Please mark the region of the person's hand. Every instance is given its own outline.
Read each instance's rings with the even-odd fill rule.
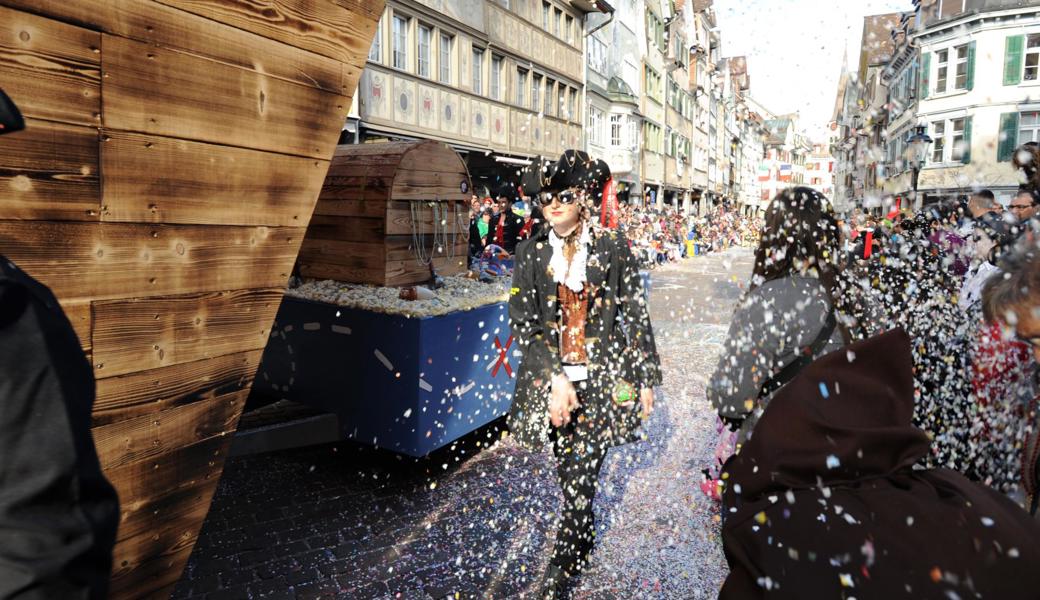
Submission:
[[[555,427],[560,427],[569,424],[571,417],[571,412],[577,409],[579,405],[575,389],[565,374],[559,373],[553,376],[551,386],[551,395],[549,405],[549,414],[551,423]]]
[[[640,401],[643,411],[643,417],[646,418],[652,413],[654,402],[654,393],[652,388],[642,388],[640,391]]]

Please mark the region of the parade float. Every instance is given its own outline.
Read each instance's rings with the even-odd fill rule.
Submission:
[[[121,514],[111,582],[111,598],[165,598],[177,581],[190,554],[220,477],[226,454],[340,134],[384,4],[382,0],[2,0],[0,10],[0,83],[26,116],[27,129],[0,142],[0,179],[5,193],[0,222],[0,252],[53,290],[77,331],[98,379],[93,434],[102,466],[120,496]]]
[[[464,163],[450,147],[437,142],[399,142],[338,147],[300,252],[298,275],[282,303],[253,388],[256,395],[315,407],[338,416],[340,437],[413,456],[424,456],[508,412],[517,360],[507,316],[509,276],[480,281],[468,275],[467,259],[469,176]]]

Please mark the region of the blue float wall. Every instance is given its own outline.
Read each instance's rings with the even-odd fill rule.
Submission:
[[[495,342],[496,337],[504,348],[510,336],[506,302],[436,317],[408,318],[288,297],[282,303],[254,385],[262,393],[307,404],[339,415],[344,437],[413,456],[423,456],[507,413],[510,405],[518,360],[514,341],[505,355],[513,376],[501,365],[494,369],[500,358]]]

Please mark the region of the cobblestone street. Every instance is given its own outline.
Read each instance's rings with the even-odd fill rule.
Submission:
[[[177,599],[298,598],[332,597],[366,599],[531,598],[547,561],[559,494],[549,453],[532,454],[502,436],[500,421],[421,461],[347,444],[331,444],[230,459],[191,560],[173,597]],[[663,267],[653,273],[652,315],[666,378],[643,442],[612,450],[602,471],[602,490],[596,500],[598,544],[576,599],[714,598],[726,572],[713,505],[698,491],[700,472],[713,453],[714,417],[704,397],[705,382],[714,366],[732,309],[750,273],[752,256],[749,250],[733,250]]]

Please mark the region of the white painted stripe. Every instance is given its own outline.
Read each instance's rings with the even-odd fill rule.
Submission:
[[[434,388],[430,384],[421,378],[419,380],[419,388],[427,392],[432,392]]]
[[[348,335],[352,334],[351,328],[345,326],[337,325],[332,325],[331,328],[333,332]]]
[[[294,327],[293,325],[288,325],[283,328],[284,333],[285,332],[289,332],[293,331]]]
[[[393,371],[394,369],[393,365],[389,360],[380,350],[376,349],[374,353],[376,357],[388,370]]]
[[[460,387],[456,387],[455,391],[457,395],[461,397],[477,385],[472,381],[464,386]]]
[[[302,328],[307,331],[315,331],[320,330],[321,326],[319,322],[313,322],[309,323],[305,323]]]

